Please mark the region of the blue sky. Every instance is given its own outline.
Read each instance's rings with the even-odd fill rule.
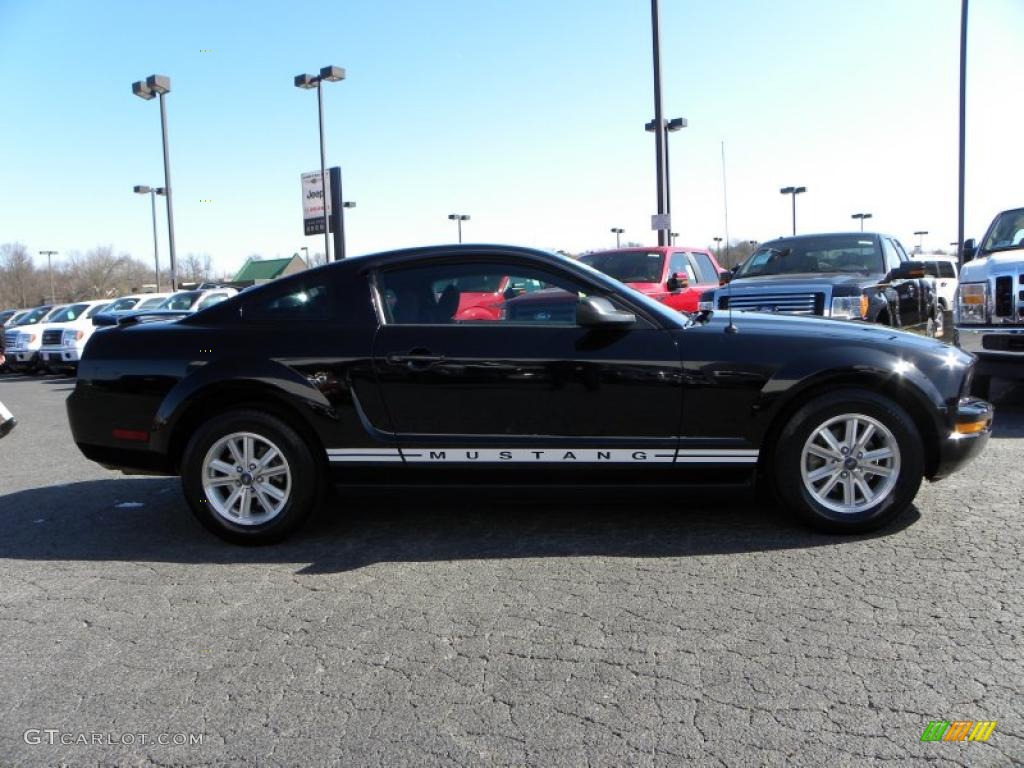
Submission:
[[[346,198],[358,203],[346,218],[350,254],[456,239],[451,212],[469,213],[465,239],[581,250],[613,244],[610,226],[625,227],[626,238],[652,244],[649,217],[654,211],[653,138],[642,126],[652,115],[649,3],[642,0],[458,0],[331,3],[315,13],[312,5],[210,2],[64,2],[0,0],[0,242],[22,241],[31,249],[83,250],[104,243],[148,261],[152,252],[149,201],[130,192],[133,184],[163,184],[158,106],[132,96],[129,84],[154,72],[171,76],[173,92],[167,97],[178,253],[210,253],[219,269],[234,269],[252,252],[269,257],[321,247],[322,238],[302,235],[299,175],[319,167],[315,94],[292,87],[293,76],[331,63],[347,68],[347,80],[324,86],[328,163],[343,166]],[[793,183],[809,187],[797,202],[799,231],[849,230],[855,210],[874,213],[873,226],[914,244],[913,230],[930,230],[925,246],[947,245],[956,235],[958,0],[799,0],[661,1],[665,116],[685,116],[691,126],[671,138],[673,222],[682,243],[704,245],[724,233],[720,143],[725,141],[730,236],[763,240],[789,232],[789,202],[777,190]],[[1020,0],[974,0],[970,30],[967,234],[979,236],[995,211],[1024,204],[1019,181],[1023,177],[1024,5]],[[159,211],[161,258],[166,261],[166,225]]]

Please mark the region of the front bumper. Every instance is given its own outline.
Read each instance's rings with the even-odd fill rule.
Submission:
[[[45,347],[40,350],[39,356],[41,365],[42,364],[52,368],[77,368],[78,363],[80,358],[78,349],[73,347]]]
[[[39,356],[38,350],[19,350],[9,350],[6,354],[7,366],[13,370],[22,370],[34,367],[37,363]]]
[[[929,479],[938,480],[948,476],[962,468],[982,452],[990,437],[994,410],[991,404],[978,398],[968,397],[959,401],[954,421],[955,427],[943,438],[939,454],[939,462],[935,472]]]
[[[975,376],[998,376],[1010,378],[1024,378],[1024,326],[1014,326],[1008,327],[998,326],[966,327],[961,325],[956,328],[955,343],[962,349],[975,355],[978,359],[975,369]]]

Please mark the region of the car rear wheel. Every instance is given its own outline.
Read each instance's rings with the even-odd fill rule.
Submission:
[[[851,533],[871,530],[884,526],[908,507],[918,491],[924,472],[921,437],[913,421],[901,407],[889,398],[859,388],[838,391],[815,399],[795,413],[783,430],[772,470],[779,496],[783,503],[805,522],[818,529],[838,533]]]
[[[280,541],[291,533],[305,520],[316,505],[321,485],[320,472],[308,445],[296,431],[277,417],[256,411],[238,410],[215,418],[197,430],[185,451],[181,468],[183,490],[193,513],[206,528],[224,540],[242,544],[265,544]]]

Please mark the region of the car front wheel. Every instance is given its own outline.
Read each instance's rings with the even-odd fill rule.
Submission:
[[[318,468],[309,447],[299,434],[281,419],[261,412],[240,409],[220,416],[203,425],[191,439],[183,457],[181,473],[184,494],[194,514],[207,529],[223,539],[238,544],[266,544],[282,540],[297,528],[315,507],[319,494],[320,480]]]
[[[800,409],[783,429],[773,469],[776,488],[785,505],[811,526],[828,532],[851,533],[871,530],[884,526],[908,507],[918,491],[924,472],[921,437],[913,421],[900,406],[889,398],[865,390],[846,389],[816,398]]]

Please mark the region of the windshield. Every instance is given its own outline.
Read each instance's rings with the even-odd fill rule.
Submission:
[[[201,291],[189,291],[187,292],[179,292],[167,298],[164,302],[159,305],[158,309],[175,310],[190,310],[196,299],[201,295]]]
[[[17,321],[17,325],[28,325],[37,323],[50,311],[51,307],[41,307],[29,311]]]
[[[656,251],[611,251],[584,255],[579,261],[621,282],[632,283],[660,283],[663,271],[664,255]]]
[[[736,277],[750,277],[785,274],[854,273],[872,274],[884,272],[881,252],[875,239],[856,235],[839,235],[837,236],[803,237],[790,240],[778,240],[760,247],[737,271]]]
[[[48,318],[48,322],[60,323],[73,321],[81,316],[88,308],[89,304],[73,304],[65,307]]]
[[[129,310],[135,306],[138,300],[138,299],[131,297],[127,298],[123,298],[116,300],[107,307],[105,311],[110,312],[117,312]]]
[[[1024,248],[1024,209],[1017,209],[1000,214],[990,229],[981,246],[981,251],[986,252]]]

